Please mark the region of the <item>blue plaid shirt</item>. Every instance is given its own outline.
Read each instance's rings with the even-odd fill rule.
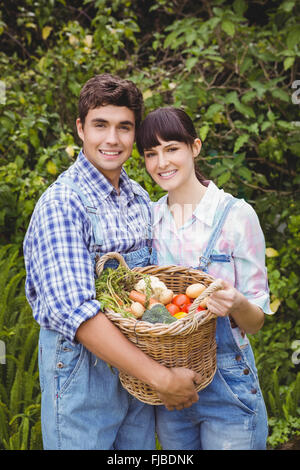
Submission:
[[[27,299],[32,308],[34,317],[41,327],[57,331],[73,342],[77,330],[81,323],[95,316],[100,311],[100,304],[95,298],[95,288],[94,267],[91,256],[93,242],[91,221],[79,196],[66,185],[54,183],[45,192],[37,203],[24,240],[24,257],[27,275],[25,289]],[[102,254],[111,251],[126,253],[145,247],[147,243],[146,227],[150,219],[150,200],[146,191],[137,183],[129,178],[124,169],[122,169],[119,183],[120,195],[104,176],[89,162],[81,150],[76,161],[64,174],[70,178],[78,185],[97,213],[104,237],[101,249]],[[139,196],[144,200],[147,208],[146,214],[140,208]],[[145,220],[147,213],[149,220]]]

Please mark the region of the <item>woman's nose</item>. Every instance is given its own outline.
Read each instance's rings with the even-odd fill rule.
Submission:
[[[166,168],[168,164],[168,159],[162,154],[164,153],[162,153],[158,155],[158,166],[161,168]]]

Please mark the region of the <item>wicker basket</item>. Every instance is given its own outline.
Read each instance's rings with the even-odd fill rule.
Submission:
[[[152,265],[141,268],[134,268],[133,271],[156,276],[162,281],[175,293],[184,293],[187,286],[191,284],[200,282],[206,285],[207,289],[194,301],[188,315],[170,324],[163,324],[159,323],[153,324],[132,318],[124,318],[121,314],[108,309],[104,310],[107,316],[123,333],[130,341],[134,343],[144,352],[153,359],[167,367],[186,367],[198,373],[201,378],[201,383],[195,386],[197,391],[206,387],[213,379],[216,369],[216,343],[215,339],[216,317],[207,310],[196,312],[197,308],[203,299],[216,290],[222,287],[218,282],[214,282],[214,278],[199,270],[178,266],[156,266]],[[154,405],[162,404],[155,391],[138,379],[120,371],[120,380],[124,388],[131,394],[143,402]],[[117,253],[111,251],[96,261],[96,273],[100,276],[105,263],[110,259],[115,258],[125,267],[129,269],[123,257]]]

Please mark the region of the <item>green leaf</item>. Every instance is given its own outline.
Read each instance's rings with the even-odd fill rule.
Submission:
[[[237,101],[234,105],[237,111],[244,115],[244,116],[248,118],[249,117],[255,118],[256,117],[255,113],[251,107],[242,103],[238,102]]]
[[[218,178],[218,184],[219,186],[223,186],[230,178],[231,176],[231,172],[227,170],[228,171],[224,171]]]
[[[192,70],[193,67],[198,63],[199,59],[196,57],[189,57],[186,62],[186,68],[188,71]]]
[[[298,44],[299,44],[300,31],[300,27],[298,24],[297,26],[293,26],[289,31],[286,41],[287,47],[290,49],[294,49],[294,47]]]
[[[248,7],[246,2],[244,1],[246,0],[234,0],[233,4],[233,8],[237,15],[242,16],[246,11]]]
[[[234,147],[233,153],[237,153],[242,146],[249,140],[250,136],[247,134],[243,134],[236,139]]]
[[[295,5],[295,1],[284,1],[280,6],[280,10],[282,10],[288,13],[291,12]]]
[[[268,129],[268,128],[272,126],[272,123],[269,121],[264,121],[261,125],[261,131],[263,132]]]
[[[247,167],[243,166],[237,169],[237,173],[243,178],[250,182],[252,181],[252,173]]]
[[[253,61],[251,57],[246,56],[243,62],[240,67],[240,71],[242,75],[243,74],[251,68],[253,64]]]
[[[209,120],[213,118],[217,113],[224,110],[224,105],[217,103],[212,103],[214,104],[210,105],[205,114],[205,118]]]
[[[233,37],[235,33],[235,27],[234,23],[229,20],[223,20],[221,26],[222,30],[228,34],[229,36]]]
[[[287,57],[284,61],[284,70],[286,70],[293,66],[295,59],[295,57]]]
[[[209,126],[210,125],[206,124],[200,128],[199,133],[200,138],[202,141],[206,141],[205,140],[209,131]]]
[[[253,81],[249,81],[249,85],[256,90],[258,97],[261,98],[263,97],[267,89],[267,86],[263,83],[255,80]]]
[[[283,90],[279,88],[277,88],[271,91],[272,96],[281,100],[289,103],[290,101],[290,97],[288,93]]]

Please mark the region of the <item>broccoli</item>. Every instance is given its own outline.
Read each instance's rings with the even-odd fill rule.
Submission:
[[[159,304],[155,304],[151,309],[146,309],[141,319],[142,321],[146,321],[152,323],[161,323],[168,324],[178,320],[172,316],[164,305]]]

